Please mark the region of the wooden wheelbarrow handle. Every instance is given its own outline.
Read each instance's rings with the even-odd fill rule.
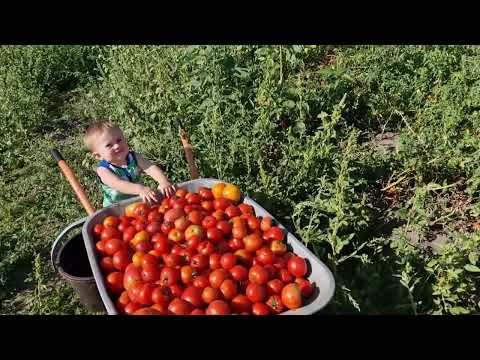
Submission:
[[[179,121],[178,123],[179,127],[179,131],[181,140],[184,150],[189,169],[191,176],[192,179],[196,179],[199,178],[199,174],[197,166],[196,167],[193,151],[193,149],[190,143],[186,132],[182,126],[181,122]]]
[[[74,173],[63,158],[57,149],[52,149],[50,152],[53,157],[72,187],[78,199],[89,215],[91,215],[96,211],[90,202],[83,188],[77,179]]]

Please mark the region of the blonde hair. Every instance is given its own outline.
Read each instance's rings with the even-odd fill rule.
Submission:
[[[84,144],[88,150],[93,151],[94,141],[97,136],[99,136],[105,132],[114,129],[121,130],[118,126],[111,121],[107,119],[108,120],[98,120],[89,125],[84,135]]]

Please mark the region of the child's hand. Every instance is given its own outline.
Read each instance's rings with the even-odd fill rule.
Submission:
[[[166,181],[165,182],[159,183],[158,188],[157,188],[163,196],[168,197],[168,196],[172,196],[175,194],[176,190],[175,186],[170,183],[171,182]]]
[[[158,202],[158,198],[156,192],[148,187],[144,187],[140,193],[139,194],[144,202],[150,203],[154,202]]]

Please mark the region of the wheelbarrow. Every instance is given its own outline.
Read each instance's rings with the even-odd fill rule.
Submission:
[[[82,226],[82,234],[84,247],[96,287],[94,292],[92,277],[81,279],[81,286],[76,283],[71,283],[79,292],[86,302],[95,296],[94,307],[100,307],[100,302],[109,315],[115,315],[119,313],[110,294],[107,290],[106,284],[100,266],[100,262],[97,256],[95,246],[95,240],[93,236],[93,227],[104,220],[108,216],[122,216],[126,207],[131,203],[141,201],[141,197],[133,197],[92,213],[93,208],[89,202],[79,184],[75,184],[76,179],[64,171],[79,199],[89,214],[89,216],[69,226],[59,237],[75,227]],[[241,202],[252,206],[257,216],[270,216],[286,234],[286,242],[291,251],[308,260],[309,268],[307,274],[307,279],[316,285],[313,294],[301,308],[284,312],[280,315],[308,315],[318,312],[328,304],[334,295],[335,287],[335,280],[329,268],[267,211],[252,199],[242,193]],[[198,178],[198,171],[195,165],[192,150],[184,131],[180,127],[180,134],[193,180],[177,184],[177,188],[184,188],[192,192],[197,192],[200,187],[211,187],[215,184],[223,181],[216,179]],[[52,262],[55,257],[52,250]]]

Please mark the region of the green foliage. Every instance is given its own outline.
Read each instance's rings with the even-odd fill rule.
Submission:
[[[0,46],[0,126],[10,136],[0,139],[2,191],[0,205],[0,257],[1,308],[3,312],[42,313],[82,313],[74,293],[64,284],[60,286],[48,264],[48,252],[57,233],[68,224],[85,215],[68,185],[48,155],[49,148],[59,147],[97,208],[101,201],[93,168],[96,162],[82,147],[81,137],[89,117],[110,117],[124,129],[131,147],[163,166],[171,179],[177,183],[190,178],[175,122],[180,119],[187,129],[201,174],[235,183],[277,217],[334,271],[338,291],[327,312],[405,313],[410,314],[453,314],[478,312],[478,234],[473,226],[480,214],[479,196],[480,174],[477,164],[479,141],[480,62],[478,46],[242,46]],[[382,153],[376,151],[375,136],[387,131],[399,134],[398,152]],[[436,239],[446,239],[438,249]],[[20,281],[26,288],[15,290]]]

